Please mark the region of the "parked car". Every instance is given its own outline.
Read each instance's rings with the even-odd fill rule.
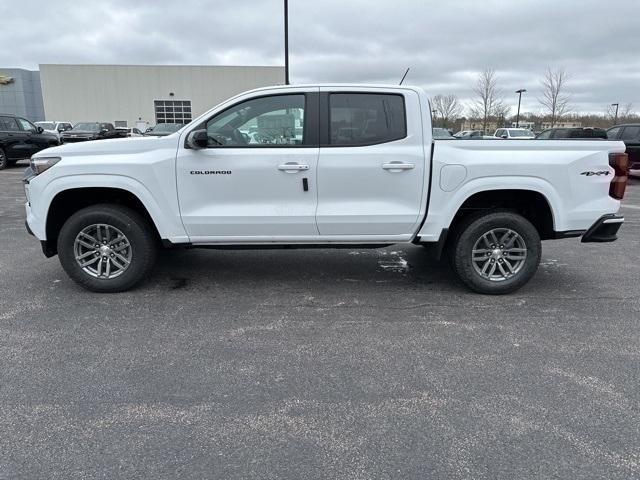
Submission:
[[[77,124],[70,130],[66,131],[61,134],[61,139],[63,143],[70,143],[94,140],[117,138],[119,135],[112,123],[100,122],[82,122]]]
[[[56,135],[50,133],[46,133],[43,128],[37,126],[25,119],[11,114],[0,114],[0,170],[4,169],[15,164],[18,160],[28,159],[34,154],[46,148],[59,145],[59,141]]]
[[[143,135],[150,136],[166,136],[176,132],[185,125],[184,124],[178,123],[160,123],[155,126],[146,130]]]
[[[624,142],[626,146],[626,152],[629,157],[629,169],[634,176],[640,176],[640,124],[626,124],[615,126],[607,130],[607,138],[610,140],[620,140]]]
[[[573,127],[571,128],[553,128],[545,130],[539,133],[535,138],[539,140],[560,139],[607,139],[607,133],[604,129],[587,127]]]
[[[535,139],[535,134],[530,130],[522,128],[500,128],[495,131],[494,136],[495,138],[508,139],[516,139],[520,140],[529,139]]]
[[[472,139],[476,140],[481,139],[483,138],[485,134],[482,130],[464,130],[452,135],[456,138],[461,139]]]
[[[405,86],[321,86],[267,87],[240,94],[213,108],[172,136],[64,145],[34,155],[25,177],[27,227],[41,243],[45,256],[57,255],[66,273],[80,285],[92,291],[113,292],[128,290],[149,276],[159,247],[258,248],[319,246],[351,248],[355,245],[376,248],[399,243],[424,245],[437,253],[448,252],[456,276],[473,291],[489,294],[507,294],[525,285],[537,271],[541,256],[541,240],[578,237],[584,242],[611,242],[625,219],[617,214],[626,185],[626,156],[623,142],[563,141],[514,142],[484,141],[482,148],[470,148],[465,141],[432,141],[428,96],[421,88]],[[262,133],[260,142],[241,134],[253,125]],[[325,109],[305,108],[320,103]]]
[[[42,121],[38,122],[35,122],[35,125],[43,128],[45,132],[53,134],[60,140],[61,133],[65,131],[70,130],[74,127],[72,125],[70,122],[54,121]]]
[[[138,128],[132,127],[134,128],[128,127],[116,127],[116,129],[121,137],[138,137],[143,135],[143,134]]]
[[[434,128],[432,129],[433,139],[436,140],[456,140],[457,138],[452,135],[449,130],[448,130],[444,128]]]

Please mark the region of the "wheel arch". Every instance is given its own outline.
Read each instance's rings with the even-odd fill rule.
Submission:
[[[157,225],[147,205],[134,193],[124,188],[114,187],[88,186],[69,188],[57,192],[50,202],[46,217],[46,240],[43,244],[43,248],[47,256],[54,256],[57,252],[57,239],[63,224],[75,213],[82,209],[92,205],[105,204],[111,204],[124,206],[137,212],[149,223],[158,239],[162,237]]]
[[[537,230],[542,240],[554,238],[556,221],[552,204],[546,194],[538,190],[530,188],[495,188],[475,192],[467,196],[458,207],[449,223],[449,230],[454,231],[461,221],[469,215],[481,210],[507,209],[519,214],[531,222]]]

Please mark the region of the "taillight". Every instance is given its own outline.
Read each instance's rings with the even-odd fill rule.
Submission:
[[[614,176],[611,182],[609,195],[613,198],[619,200],[623,199],[628,179],[629,167],[629,159],[627,153],[611,153],[609,156],[609,164],[615,171]]]

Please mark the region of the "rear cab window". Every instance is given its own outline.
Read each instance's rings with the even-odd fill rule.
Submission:
[[[11,132],[20,130],[15,118],[11,117],[4,116],[0,116],[0,131],[7,131]]]
[[[402,139],[407,136],[406,109],[403,95],[394,93],[329,93],[329,145],[334,146],[364,146],[390,142]]]

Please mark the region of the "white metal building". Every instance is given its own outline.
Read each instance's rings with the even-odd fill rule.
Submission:
[[[284,84],[284,67],[274,66],[191,66],[143,65],[72,65],[42,64],[40,70],[45,116],[47,120],[59,120],[72,122],[89,121],[100,121],[111,122],[118,126],[141,127],[158,123],[186,123],[227,98],[243,91],[259,87]]]

